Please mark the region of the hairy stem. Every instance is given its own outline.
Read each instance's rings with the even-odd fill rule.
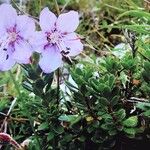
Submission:
[[[59,104],[59,100],[60,96],[59,98],[60,85],[60,69],[58,67],[57,72],[57,104]],[[58,0],[54,0],[55,8],[57,12],[57,15],[61,14],[60,13],[59,7],[57,1]]]
[[[59,104],[60,94],[59,96],[60,92],[59,94],[60,90],[60,69],[58,67],[57,72],[57,102],[58,106]]]
[[[58,15],[60,14],[59,6],[58,5],[57,0],[54,0],[55,7]]]

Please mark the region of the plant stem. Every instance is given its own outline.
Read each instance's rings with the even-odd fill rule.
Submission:
[[[58,67],[57,72],[57,103],[59,106],[59,97],[60,85],[59,86],[60,82],[60,78],[59,80],[60,76],[60,69]],[[58,0],[54,0],[55,7],[57,12],[57,15],[60,15],[60,12],[59,7],[57,1]]]
[[[59,98],[60,85],[60,78],[59,80],[60,76],[60,69],[58,67],[57,72],[57,103],[59,106],[59,99],[60,97]]]
[[[90,115],[96,120],[97,120],[97,117],[93,111],[89,103],[89,98],[84,95],[85,99],[85,100],[87,107],[88,110]]]
[[[114,111],[111,105],[108,105],[108,112],[111,116],[113,120],[114,125],[115,125],[117,130],[119,130],[117,129],[121,127],[119,126],[123,126],[118,122],[118,119],[114,113]]]
[[[14,77],[13,73],[9,70],[9,72],[8,70],[11,80],[12,80],[16,90],[19,96],[21,96],[21,95],[18,83],[17,82]]]
[[[42,5],[42,0],[39,0],[39,11],[41,11]]]
[[[57,1],[58,0],[54,0],[56,10],[58,15],[60,15],[60,12],[59,7]]]

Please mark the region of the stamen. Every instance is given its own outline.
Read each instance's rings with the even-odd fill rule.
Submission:
[[[49,42],[51,41],[51,40],[49,36],[47,38],[48,43]]]
[[[60,42],[58,41],[61,41],[61,36],[59,32],[55,31],[51,33],[47,33],[47,41],[52,44],[56,44]]]
[[[5,51],[7,51],[7,49],[5,48],[2,49]]]
[[[70,53],[71,52],[67,51],[62,50],[61,53],[62,55],[66,55]]]
[[[7,61],[9,57],[9,56],[7,53],[6,58]]]
[[[72,48],[67,47],[66,48],[68,51]]]

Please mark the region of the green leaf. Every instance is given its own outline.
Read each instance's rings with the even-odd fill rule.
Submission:
[[[148,12],[137,10],[130,10],[128,11],[127,11],[123,13],[120,15],[119,15],[118,19],[119,19],[122,17],[131,15],[130,16],[141,18],[139,17],[143,18],[144,17],[150,20],[150,14]]]
[[[113,130],[114,129],[108,131],[108,132],[110,136],[113,136],[117,134],[117,131],[115,129]]]
[[[58,127],[54,127],[53,129],[56,133],[61,134],[64,132],[64,128],[61,126],[56,126]]]
[[[41,79],[39,79],[32,85],[36,88],[42,90],[44,88],[45,84],[45,82]]]
[[[126,113],[124,109],[121,109],[115,113],[118,119],[119,121],[120,119],[120,121],[124,119],[126,115]]]
[[[47,84],[46,89],[47,92],[51,87],[53,80],[54,73],[49,73],[51,74],[47,74],[44,78],[45,83]]]
[[[124,128],[123,131],[128,134],[133,135],[135,135],[136,134],[136,130],[133,128]]]
[[[104,81],[107,82],[109,79],[109,75],[107,73],[104,77]]]
[[[123,72],[121,72],[120,75],[119,79],[120,79],[124,87],[126,86],[126,82],[129,81],[128,76]]]
[[[100,92],[102,92],[105,86],[105,84],[101,83],[99,85],[98,83],[98,88]]]
[[[93,126],[89,126],[87,129],[88,133],[90,133],[94,131],[94,127]]]
[[[76,70],[75,70],[77,75],[82,75],[83,74],[81,69],[80,68],[76,68]]]
[[[47,122],[45,122],[41,124],[38,128],[38,130],[43,130],[48,129],[49,125]]]
[[[53,132],[49,132],[47,138],[48,141],[52,140],[54,137],[54,133]]]
[[[90,78],[89,83],[90,81],[90,84],[93,88],[94,90],[99,91],[100,91],[98,84],[99,86],[99,82],[97,80],[93,79]]]
[[[28,78],[30,78],[32,80],[37,80],[39,77],[37,73],[32,69],[29,69],[28,72],[28,76],[27,74]]]
[[[110,98],[111,94],[111,88],[107,86],[105,86],[102,93],[103,93],[103,96],[107,98]]]
[[[145,71],[143,71],[142,75],[145,81],[145,82],[150,83],[150,78],[149,74]]]
[[[130,117],[124,121],[123,120],[123,125],[127,127],[136,127],[138,122],[138,120],[137,116],[134,116]]]
[[[75,121],[78,117],[78,115],[68,115],[64,114],[62,115],[58,118],[58,119],[62,121],[71,122]]]
[[[33,91],[32,85],[26,81],[25,80],[22,84],[23,87],[27,90],[31,92]]]
[[[150,117],[150,110],[148,110],[142,114],[146,115],[144,116]]]
[[[114,96],[111,101],[112,106],[116,106],[114,105],[118,104],[119,98],[119,96]]]
[[[69,82],[67,81],[65,81],[65,83],[70,90],[74,92],[77,92],[78,90],[78,88]]]
[[[112,123],[105,123],[101,125],[101,128],[105,130],[109,130],[109,131],[114,129],[115,125],[111,122]]]
[[[7,107],[9,102],[8,100],[4,98],[5,99],[1,99],[0,102],[0,111],[1,111]]]
[[[65,145],[67,141],[68,142],[72,141],[73,136],[70,134],[65,134],[67,135],[63,136],[63,140],[65,143]]]
[[[143,103],[138,103],[137,102],[136,107],[142,110],[149,110],[150,108],[150,103],[146,103],[142,102]]]
[[[114,75],[110,75],[109,80],[109,85],[112,89],[115,82],[115,76]]]
[[[108,100],[106,98],[102,97],[100,97],[99,100],[100,105],[104,106],[108,106],[110,104]]]
[[[144,61],[144,69],[147,71],[145,72],[150,72],[150,62],[146,61],[145,63]]]
[[[92,125],[93,127],[98,128],[100,124],[100,122],[98,121],[94,121]]]
[[[85,136],[81,136],[80,138],[79,136],[79,139],[82,143],[83,142],[87,139],[86,138]]]

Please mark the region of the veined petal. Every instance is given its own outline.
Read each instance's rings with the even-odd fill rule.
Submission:
[[[7,71],[11,69],[15,64],[16,63],[15,60],[13,60],[10,56],[9,60],[8,58],[2,66],[0,63],[0,70],[3,71]]]
[[[68,56],[75,56],[79,54],[79,52],[80,54],[83,49],[83,45],[79,39],[77,40],[72,40],[68,41],[70,40],[66,41],[65,40],[65,44],[69,52]]]
[[[52,13],[47,7],[43,9],[40,14],[40,25],[42,30],[47,31],[51,31],[53,29],[56,22],[57,18],[54,13]]]
[[[58,19],[57,20],[56,25],[57,29],[61,31],[61,32],[65,32],[69,33],[70,32],[74,32],[78,26],[79,24],[79,17],[78,12],[74,11],[70,11],[70,12],[59,15]]]
[[[31,38],[29,37],[32,36],[32,35],[35,31],[35,23],[33,19],[25,15],[19,15],[21,16],[17,16],[16,24],[17,26],[16,25],[17,29],[17,32],[18,30],[20,35],[21,33],[21,36],[25,39]]]
[[[11,5],[7,4],[4,4],[0,5],[0,28],[1,30],[4,29],[6,30],[10,28],[10,27],[14,27],[16,22],[17,12],[16,11]]]
[[[15,64],[15,60],[12,59],[11,55],[7,55],[7,52],[6,51],[2,51],[1,49],[0,58],[0,71],[6,71],[11,69]]]
[[[33,47],[36,52],[41,53],[44,49],[44,47],[47,43],[47,38],[45,34],[45,33],[42,32],[42,31],[38,31],[33,34],[33,39],[32,37],[31,43]]]
[[[66,41],[70,41],[79,40],[80,39],[75,32],[73,32],[71,33],[67,34],[62,38]]]
[[[39,64],[41,68],[43,71],[43,72],[48,73],[50,73],[54,71],[62,65],[62,57],[58,50],[57,50],[55,46],[52,46],[52,47],[46,50],[44,50],[46,51],[42,53],[42,58],[40,59]]]
[[[21,42],[15,43],[15,50],[12,55],[13,59],[17,61],[16,62],[25,64],[30,63],[30,58],[32,54],[31,45],[28,43],[24,41],[19,41]]]
[[[70,53],[67,55],[71,56],[75,56],[79,54],[83,49],[83,45],[80,40],[80,38],[75,34],[77,33],[73,32],[69,34],[65,34],[67,35],[63,38],[64,44],[65,42],[66,50]]]

